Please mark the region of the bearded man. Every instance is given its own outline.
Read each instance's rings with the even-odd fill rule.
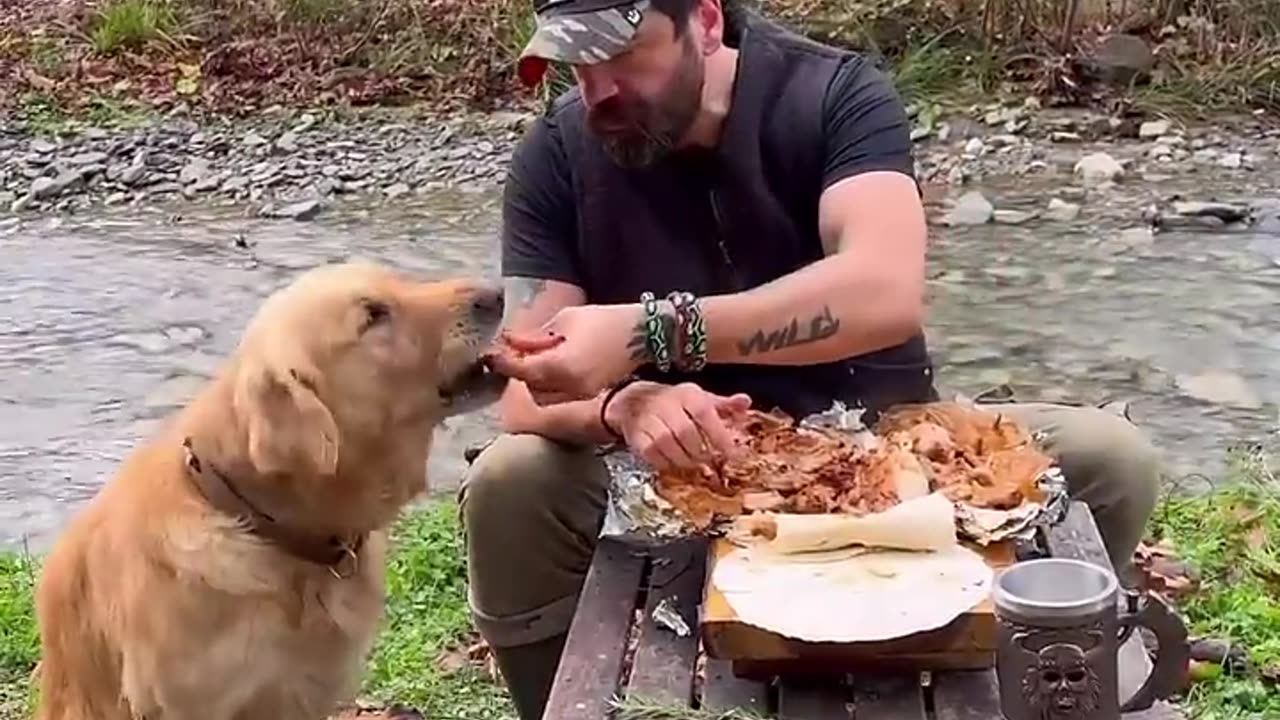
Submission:
[[[618,441],[657,468],[696,463],[731,444],[724,417],[752,406],[800,417],[829,407],[835,399],[873,414],[891,404],[937,399],[923,327],[926,227],[905,110],[890,82],[864,57],[803,38],[762,17],[734,12],[731,0],[534,0],[537,28],[517,64],[525,82],[538,83],[550,61],[570,64],[577,84],[531,125],[512,159],[502,207],[502,270],[507,289],[507,328],[516,333],[556,332],[564,342],[503,367],[513,377],[499,406],[503,433],[473,461],[460,495],[468,552],[471,607],[479,630],[490,643],[522,719],[540,718],[605,511],[607,475],[597,449]],[[1121,418],[1091,408],[1010,404],[1000,410],[1046,436],[1075,496],[1091,505],[1116,566],[1127,565],[1154,505],[1159,475],[1157,453],[1141,433]]]

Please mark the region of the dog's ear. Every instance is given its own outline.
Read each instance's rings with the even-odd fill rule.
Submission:
[[[264,365],[243,367],[236,384],[234,403],[247,432],[249,458],[257,471],[264,474],[279,473],[290,474],[303,473],[331,475],[336,471],[340,444],[339,431],[329,410],[320,399],[305,376],[295,369],[280,370]]]

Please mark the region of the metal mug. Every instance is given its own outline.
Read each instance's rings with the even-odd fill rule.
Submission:
[[[1158,597],[1122,591],[1112,571],[1088,562],[1064,558],[1043,558],[1016,563],[1000,573],[991,592],[997,620],[997,674],[1001,712],[1006,720],[1119,720],[1122,712],[1150,707],[1156,699],[1170,697],[1181,687],[1188,658],[1187,630],[1181,621]],[[1135,694],[1122,703],[1119,698],[1118,652],[1138,626],[1147,627],[1158,639],[1158,652],[1152,670]]]

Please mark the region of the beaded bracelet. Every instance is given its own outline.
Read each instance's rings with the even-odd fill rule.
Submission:
[[[706,365],[707,339],[704,319],[697,298],[691,293],[684,291],[674,291],[667,296],[674,309],[679,341],[677,345],[679,352],[676,363],[682,370],[693,372],[701,370]]]
[[[645,338],[646,348],[660,372],[669,372],[671,365],[671,349],[667,331],[668,325],[663,316],[656,295],[648,290],[641,294],[640,299],[644,310]]]

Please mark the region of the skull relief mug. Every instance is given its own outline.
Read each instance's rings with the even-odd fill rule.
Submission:
[[[1155,699],[1172,696],[1181,685],[1188,657],[1187,632],[1182,622],[1156,597],[1121,591],[1115,575],[1109,570],[1087,562],[1064,558],[1045,558],[1020,562],[1002,571],[995,581],[992,596],[997,622],[997,673],[1001,711],[1006,720],[1119,720],[1121,712],[1149,707]],[[1159,653],[1145,682],[1132,697],[1122,703],[1119,698],[1117,653],[1138,626],[1146,627],[1156,635]]]

